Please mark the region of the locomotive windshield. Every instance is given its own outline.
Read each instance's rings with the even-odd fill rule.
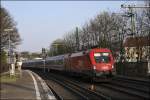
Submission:
[[[96,63],[106,63],[110,62],[110,58],[109,53],[94,53],[94,56]]]

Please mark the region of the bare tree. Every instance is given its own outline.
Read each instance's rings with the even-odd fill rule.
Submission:
[[[117,38],[118,37],[120,33],[118,32],[120,31],[122,26],[121,24],[123,21],[122,17],[119,16],[113,13],[108,12],[104,12],[99,14],[92,20],[90,20],[90,26],[86,27],[88,30],[88,32],[85,32],[87,33],[89,32],[91,34],[88,37],[92,38],[88,40],[92,41],[92,45],[98,45],[100,47],[106,47],[112,49],[112,43],[116,41],[117,40],[112,38],[115,34]],[[84,28],[83,30],[85,30]]]
[[[108,12],[104,12],[99,14],[94,18],[90,20],[90,21],[86,23],[80,29],[79,27],[78,34],[78,38],[79,46],[81,49],[82,50],[86,49],[90,49],[91,47],[96,46],[100,47],[109,48],[113,50],[116,50],[112,47],[117,47],[118,44],[120,50],[120,41],[123,42],[124,33],[126,33],[123,30],[124,26],[124,22],[122,17],[113,13]],[[75,32],[73,31],[71,31],[66,34],[65,35],[63,39],[64,41],[64,45],[66,53],[73,52],[75,52],[77,44],[76,42],[77,38],[76,36],[77,36]],[[121,39],[115,39],[118,38],[119,38],[122,37]],[[112,38],[115,36],[116,38]]]
[[[76,46],[75,48],[76,44],[76,39],[74,31],[70,31],[69,33],[64,36],[64,40],[66,51],[66,52],[70,53],[75,52]]]

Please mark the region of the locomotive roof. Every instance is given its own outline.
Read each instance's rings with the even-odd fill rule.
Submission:
[[[111,52],[109,49],[105,48],[94,48],[96,49],[91,49],[91,51],[98,52]]]
[[[73,53],[72,52],[71,57],[81,56],[86,54],[92,51],[95,52],[110,52],[110,50],[106,48],[93,48],[95,49],[90,49],[88,50],[75,53]]]

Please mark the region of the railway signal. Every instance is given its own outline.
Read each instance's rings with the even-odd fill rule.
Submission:
[[[43,60],[44,72],[45,74],[45,62],[47,54],[46,53],[46,49],[44,48],[42,48],[42,56]]]

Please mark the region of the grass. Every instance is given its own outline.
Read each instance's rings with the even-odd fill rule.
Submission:
[[[0,78],[0,83],[7,83],[14,82],[18,79],[16,75],[15,76],[11,76],[8,74],[3,74],[5,75],[1,75]]]

